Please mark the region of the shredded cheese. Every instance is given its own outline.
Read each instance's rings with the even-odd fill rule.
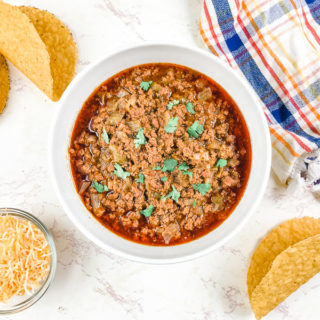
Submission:
[[[50,262],[50,248],[44,235],[40,229],[29,221],[12,216],[6,215],[0,217],[0,302],[7,302],[12,296],[17,295],[21,296],[27,294],[32,295],[41,284],[48,274]]]

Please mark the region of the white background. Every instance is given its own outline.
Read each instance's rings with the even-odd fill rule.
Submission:
[[[173,319],[177,320],[254,319],[249,305],[246,288],[246,273],[250,256],[257,243],[269,230],[282,221],[298,216],[316,216],[319,211],[319,203],[308,191],[291,192],[278,185],[272,176],[262,202],[251,220],[239,234],[217,251],[197,260],[177,265],[159,266],[145,265],[127,261],[103,251],[88,241],[73,226],[64,213],[53,191],[49,175],[47,158],[48,146],[48,133],[57,104],[52,102],[10,64],[11,89],[8,104],[0,119],[0,144],[1,148],[0,177],[0,206],[20,208],[30,212],[42,219],[55,236],[59,259],[57,273],[53,284],[43,298],[32,307],[22,313],[4,318],[13,319],[47,320],[52,319],[137,319],[142,320]],[[94,61],[122,46],[150,41],[166,41],[204,47],[198,32],[198,24],[201,8],[201,0],[26,0],[22,1],[8,1],[13,4],[30,5],[52,12],[68,25],[76,40],[79,50],[78,72]],[[268,315],[268,319],[308,320],[319,319],[320,276],[316,276],[291,296],[280,306]]]

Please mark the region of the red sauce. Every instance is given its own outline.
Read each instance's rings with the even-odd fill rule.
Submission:
[[[95,180],[103,185],[110,186],[108,192],[98,193],[91,185],[80,195],[85,205],[95,218],[111,231],[122,237],[135,242],[151,245],[173,245],[188,242],[207,234],[225,221],[239,203],[246,187],[251,167],[251,147],[249,133],[243,117],[236,104],[223,88],[211,79],[200,73],[185,67],[169,64],[148,64],[127,69],[115,75],[100,85],[85,102],[76,120],[71,139],[70,150],[71,168],[78,193],[83,182]],[[193,178],[187,181],[185,176],[177,168],[172,172],[152,171],[153,161],[157,155],[151,147],[153,136],[152,130],[156,132],[157,144],[155,148],[162,158],[159,164],[163,165],[163,160],[170,158],[177,158],[178,163],[186,162],[193,173]],[[122,161],[121,165],[124,170],[130,173],[131,189],[125,192],[121,192],[128,182],[115,176],[113,171],[107,165],[119,162],[109,149],[112,144],[125,154],[126,161]],[[173,147],[166,153],[161,146],[168,143],[171,138],[170,134],[163,131],[163,124],[168,113],[173,117],[179,117],[179,127],[173,135]],[[180,126],[186,131],[196,120],[203,124],[204,132],[198,139],[181,138],[178,131]],[[130,121],[138,123],[143,129],[148,143],[137,148],[133,147],[133,141],[137,133],[129,126]],[[211,187],[207,194],[203,195],[193,190],[192,185],[206,182],[206,165],[210,166],[212,176]],[[180,138],[180,145],[198,148],[200,156],[210,155],[209,160],[196,161],[193,154],[188,157],[178,148]],[[167,208],[163,208],[159,197],[171,191],[172,185],[179,189],[181,198],[177,202],[169,198]],[[219,169],[214,165],[224,150],[232,156],[228,160],[227,166]],[[173,222],[179,231],[166,243],[162,234]],[[135,100],[133,107],[139,112],[143,109],[140,117],[129,111],[121,109],[121,104],[127,105],[129,98]],[[150,218],[137,213],[151,205],[157,204]],[[100,200],[100,208],[94,209],[92,205],[92,194],[97,194]],[[103,126],[110,135],[110,141],[107,145],[101,138]],[[140,90],[139,83],[149,80],[153,82],[147,91]],[[144,191],[145,204],[141,205],[138,196],[134,197],[132,190],[136,190],[137,195]],[[187,102],[192,102],[195,110],[195,115],[185,110]],[[137,174],[143,172],[146,180],[143,184],[136,182]],[[179,104],[168,111],[165,106],[174,100],[179,100]],[[190,190],[197,206],[186,204]],[[106,166],[101,160],[101,153],[108,153]],[[160,174],[170,180],[170,185],[160,181]],[[111,118],[118,116],[119,123],[110,124]],[[168,219],[172,219],[173,212],[175,221],[166,223]],[[118,211],[112,204],[119,203]],[[214,135],[212,139],[206,138],[209,134]],[[143,161],[147,161],[147,167],[142,165]],[[209,98],[201,100],[207,93]],[[212,147],[213,141],[217,146]],[[118,197],[113,199],[115,193]]]

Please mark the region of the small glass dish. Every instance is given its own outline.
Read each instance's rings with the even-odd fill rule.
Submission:
[[[5,303],[0,302],[0,315],[7,315],[18,312],[22,311],[31,306],[41,298],[47,290],[52,282],[55,274],[57,263],[57,254],[55,244],[52,236],[50,232],[46,227],[40,220],[29,213],[18,209],[10,208],[0,208],[0,216],[7,215],[17,217],[29,221],[39,228],[44,235],[48,243],[50,250],[51,256],[49,270],[47,275],[37,290],[31,295],[17,296],[13,297]]]

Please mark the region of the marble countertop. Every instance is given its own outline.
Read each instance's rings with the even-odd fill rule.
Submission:
[[[79,319],[140,319],[210,320],[255,319],[250,308],[246,290],[246,273],[250,256],[257,243],[267,231],[282,221],[294,217],[319,215],[319,202],[308,191],[300,190],[293,192],[278,185],[272,174],[262,201],[249,223],[230,241],[214,252],[196,260],[176,265],[155,266],[136,263],[128,261],[101,250],[84,237],[67,218],[54,193],[49,174],[48,161],[48,133],[57,105],[44,96],[30,81],[10,65],[11,89],[8,104],[0,119],[1,164],[0,169],[0,206],[21,208],[39,217],[49,228],[55,237],[58,253],[58,267],[54,283],[42,299],[29,309],[19,314],[8,316],[3,319],[42,319],[60,319],[64,320]],[[29,5],[49,10],[63,20],[73,32],[79,49],[78,73],[92,62],[125,45],[142,43],[148,41],[161,41],[176,42],[204,48],[198,32],[198,24],[201,8],[201,0],[164,0],[160,1],[140,0],[11,0],[12,4]],[[303,320],[319,319],[320,276],[318,275],[292,295],[280,306],[270,313],[267,319]]]

